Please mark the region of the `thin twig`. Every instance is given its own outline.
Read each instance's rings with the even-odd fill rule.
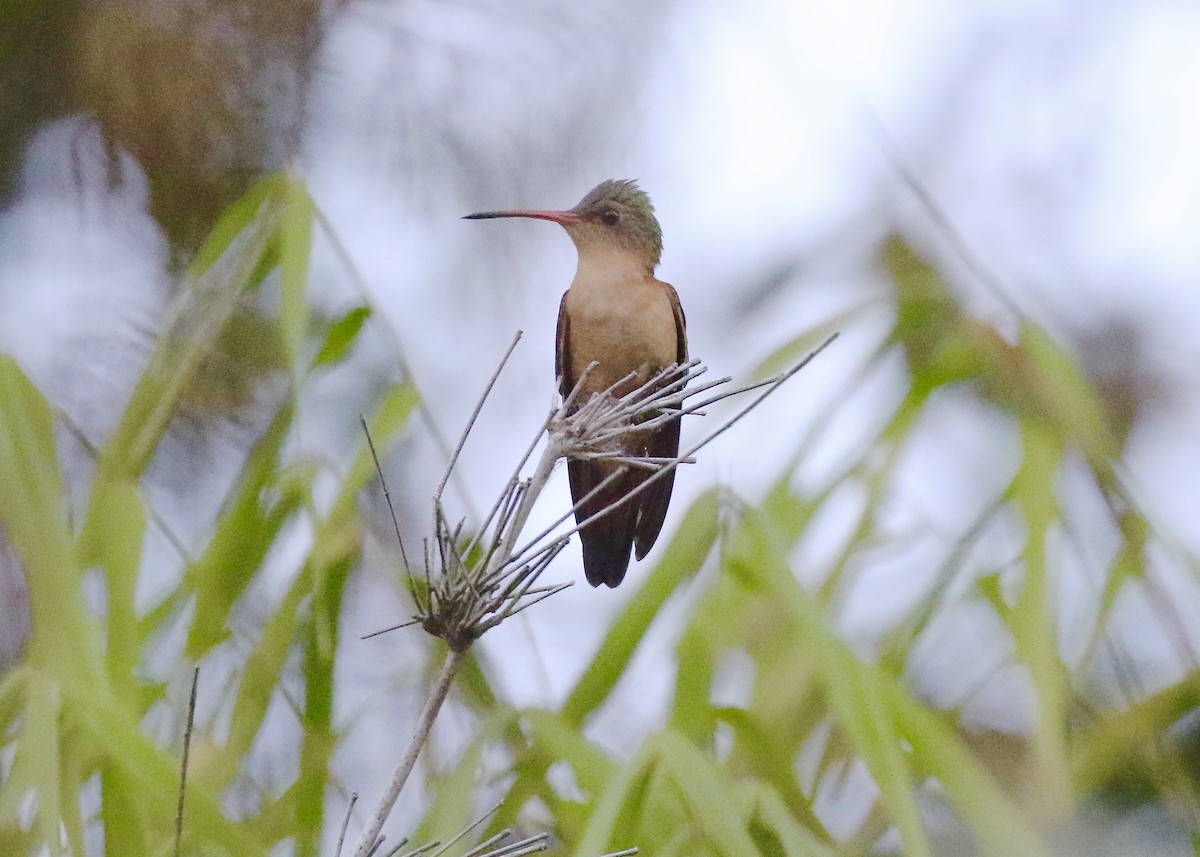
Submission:
[[[488,839],[480,843],[474,848],[462,855],[462,857],[477,857],[492,848],[492,846],[504,841],[511,836],[512,832],[510,828],[505,828]]]
[[[545,850],[548,846],[549,834],[543,832],[484,853],[479,857],[516,857]]]
[[[457,445],[450,456],[445,472],[434,494],[435,504],[440,504],[443,492],[460,455],[480,413],[498,378],[511,355],[522,337],[523,332],[518,330],[488,382],[464,428]]]
[[[594,522],[610,514],[642,493],[655,482],[674,470],[677,465],[693,457],[695,453],[710,443],[738,422],[783,384],[803,368],[838,337],[838,333],[834,333],[793,367],[767,382],[754,385],[747,389],[756,389],[766,386],[762,393],[692,447],[640,483],[634,488],[617,500],[601,509],[566,532],[567,536],[590,525]]]
[[[380,800],[375,812],[361,834],[354,857],[368,857],[383,826],[415,765],[418,755],[426,742],[433,724],[446,698],[453,680],[466,657],[466,650],[453,648],[447,654],[440,674],[420,715],[414,735],[404,757],[394,772],[391,783]]]
[[[334,857],[341,857],[341,853],[352,812],[359,795],[356,791],[351,793],[342,822],[336,847],[334,853]]]
[[[378,455],[365,418],[360,414],[360,421],[374,464],[382,489],[386,505],[389,511],[403,562],[406,570],[409,566],[403,541],[394,507]]]
[[[404,837],[387,853],[386,857],[397,857],[401,849],[405,847],[409,841],[408,837]]]
[[[569,518],[622,476],[626,471],[628,467],[622,466],[610,473],[565,512],[557,517],[555,521],[526,543],[525,547],[515,553],[509,562],[516,564],[524,561],[525,555]],[[578,526],[561,535],[568,537],[582,527]]]
[[[424,854],[441,845],[440,840],[432,840],[424,845],[405,853],[402,857],[419,857]]]
[[[446,843],[445,845],[432,855],[432,857],[439,857],[444,854],[452,847],[489,818],[500,809],[503,804],[502,799]]]
[[[186,784],[191,740],[194,723],[197,695],[199,667],[195,667],[193,672],[183,746],[181,762],[179,790],[177,806],[174,851],[175,857],[180,857],[183,826]]]
[[[387,633],[420,624],[422,620],[419,617],[414,619],[360,636],[359,640],[366,640]]]

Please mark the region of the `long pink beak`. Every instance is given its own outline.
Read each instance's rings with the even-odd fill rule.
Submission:
[[[506,211],[482,212],[466,215],[463,219],[523,218],[529,218],[546,220],[558,223],[564,227],[580,223],[582,219],[580,215],[572,211],[538,210],[510,210]]]

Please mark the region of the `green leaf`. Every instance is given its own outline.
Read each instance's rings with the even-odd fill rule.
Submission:
[[[788,745],[792,742],[768,731],[756,720],[751,712],[733,708],[719,708],[716,712],[720,720],[734,728],[737,750],[753,761],[755,774],[772,787],[771,794],[786,802],[794,819],[802,819],[811,831],[819,831],[825,836],[823,826],[812,811],[809,799],[804,793],[797,780],[794,767],[794,753]]]
[[[1067,741],[1066,737],[1069,676],[1059,655],[1055,605],[1057,585],[1056,566],[1051,553],[1051,531],[1058,514],[1055,481],[1063,454],[1061,439],[1040,421],[1023,424],[1024,458],[1009,491],[1015,503],[1020,507],[1027,531],[1023,557],[1023,575],[1015,606],[1003,615],[1011,629],[1018,657],[1027,670],[1035,691],[1034,757],[1042,808],[1050,817],[1066,815],[1071,805]]]
[[[9,774],[0,793],[0,829],[9,826],[20,826],[21,807],[29,794],[35,794],[37,810],[33,821],[39,840],[47,846],[51,855],[61,855],[58,820],[61,812],[59,801],[64,789],[60,781],[60,751],[63,741],[61,734],[61,693],[57,682],[48,677],[36,676],[29,681],[26,691],[27,704],[23,728]]]
[[[55,451],[50,406],[11,358],[0,355],[0,487],[0,520],[22,563],[28,587],[34,628],[54,629],[54,633],[35,633],[30,643],[30,660],[61,676],[88,688],[103,678],[103,668],[93,624],[85,612],[79,590],[81,568],[69,528],[65,490]]]
[[[325,794],[330,778],[330,768],[337,738],[333,726],[333,680],[343,593],[348,574],[357,561],[362,545],[356,538],[354,551],[315,571],[313,605],[304,633],[306,640],[304,656],[305,697],[301,720],[303,731],[300,752],[300,774],[294,791],[297,822],[297,853],[303,857],[318,857],[324,816]]]
[[[339,363],[346,357],[356,340],[363,326],[372,313],[368,306],[359,306],[353,308],[330,326],[313,363],[314,368]]]
[[[615,771],[617,764],[604,750],[590,741],[572,724],[558,714],[534,710],[522,713],[521,719],[527,730],[530,751],[552,760],[564,760],[572,769],[577,783],[582,791],[590,795],[597,794]]]
[[[574,851],[575,857],[594,857],[608,852],[611,846],[619,850],[635,844],[631,838],[637,834],[637,826],[621,823],[622,817],[641,807],[658,756],[651,746],[645,745],[629,763],[619,769],[608,782],[604,790],[593,803],[593,808]]]
[[[1128,708],[1103,712],[1077,736],[1073,744],[1072,774],[1076,792],[1090,795],[1104,788],[1113,780],[1126,775],[1141,766],[1153,768],[1165,748],[1173,742],[1164,739],[1171,727],[1200,708],[1200,670],[1193,669],[1182,680],[1131,704]],[[1175,782],[1183,782],[1186,776],[1195,776],[1194,771],[1174,771],[1180,778]],[[1175,760],[1183,767],[1188,764],[1186,755]]]
[[[423,843],[435,839],[445,842],[476,820],[477,803],[482,755],[487,747],[515,724],[515,716],[511,710],[501,709],[490,716],[482,718],[474,732],[472,739],[456,761],[449,769],[438,772],[430,806],[419,825],[409,834],[411,841]],[[486,823],[480,829],[487,829]]]
[[[899,830],[907,854],[928,856],[930,852],[919,810],[913,795],[914,782],[893,724],[880,696],[879,683],[891,681],[876,667],[862,663],[846,646],[830,625],[821,605],[802,587],[796,586],[789,601],[806,646],[818,663],[817,669],[838,725],[845,733],[870,771],[892,820]],[[735,572],[739,569],[749,580],[774,566],[780,576],[789,573],[781,558],[769,550],[770,541],[762,536],[737,543],[747,545],[740,553],[731,553],[729,560]],[[762,528],[759,516],[751,509],[742,517],[743,527],[753,532]]]
[[[963,743],[936,715],[896,684],[883,687],[882,696],[899,729],[913,749],[914,765],[926,776],[936,778],[948,800],[976,835],[985,853],[998,857],[1049,857],[1049,851],[1024,816]]]
[[[249,751],[260,728],[293,645],[299,609],[311,592],[311,577],[302,573],[292,583],[280,604],[267,622],[253,650],[244,662],[231,717],[228,737],[223,747],[215,748],[206,763],[212,781],[224,789],[240,771],[242,762]]]
[[[1118,455],[1118,446],[1099,395],[1083,374],[1076,360],[1067,353],[1043,330],[1035,325],[1026,323],[1021,328],[1021,346],[1035,372],[1035,392],[1042,408],[1053,417],[1063,438],[1078,445],[1092,463],[1106,471],[1111,461]]]
[[[141,652],[141,641],[136,613],[136,591],[141,568],[146,524],[142,498],[136,485],[125,481],[110,485],[111,503],[100,510],[98,521],[104,532],[102,561],[106,571],[107,613],[105,617],[107,658],[110,681],[115,692],[123,698],[132,699],[137,696],[136,680]]]
[[[696,574],[711,550],[718,531],[717,520],[720,492],[711,488],[696,499],[686,513],[658,564],[645,579],[637,594],[629,600],[605,637],[599,650],[569,695],[562,709],[562,715],[568,721],[578,725],[606,700],[627,666],[644,634],[670,595]]]
[[[145,828],[159,843],[171,841],[178,791],[178,758],[154,745],[129,715],[128,708],[113,698],[88,698],[82,705],[72,701],[68,718],[79,728],[73,737],[85,748],[92,748],[99,761],[102,777],[115,777],[124,791],[138,802],[139,815],[147,820]],[[227,819],[222,811],[220,789],[215,786],[203,761],[202,747],[193,746],[193,763],[189,768],[187,803],[187,830],[202,831],[208,853],[256,857],[265,854],[265,843],[258,839],[249,825],[236,823]]]
[[[186,585],[196,593],[196,606],[189,629],[186,656],[197,660],[228,635],[227,621],[231,608],[249,584],[277,539],[283,526],[307,500],[310,478],[280,480],[278,472],[280,450],[291,425],[293,412],[289,403],[278,410],[269,427],[254,445],[219,515],[216,528],[204,551],[187,570]]]
[[[66,560],[67,532],[67,514],[62,480],[54,447],[51,411],[49,405],[11,357],[0,355],[0,473],[6,490],[0,492],[0,511],[10,538],[22,554],[37,556],[43,551],[53,550],[60,559]],[[47,562],[47,573],[54,573]]]
[[[759,785],[749,786],[752,795],[754,808],[749,827],[750,835],[759,843],[761,831],[769,831],[781,847],[782,853],[788,857],[833,857],[835,852],[829,843],[798,822],[791,811],[793,804],[769,788]],[[771,853],[760,846],[760,852]]]
[[[878,297],[871,297],[856,303],[814,326],[806,329],[796,336],[777,347],[751,370],[749,377],[754,379],[765,378],[792,367],[799,359],[803,358],[832,335],[840,331],[844,326],[851,325],[867,310],[878,303]]]
[[[301,177],[289,170],[286,175],[280,235],[281,293],[280,316],[283,338],[293,377],[293,383],[298,389],[304,365],[303,352],[309,321],[309,310],[306,296],[308,281],[315,207]]]
[[[274,205],[286,192],[287,176],[280,171],[269,175],[258,181],[240,198],[225,210],[188,268],[189,277],[198,277],[214,264],[230,247],[238,237],[256,220],[264,206]]]
[[[666,731],[655,740],[661,765],[669,774],[682,799],[692,823],[717,852],[732,857],[742,857],[759,853],[747,830],[746,819],[737,805],[740,801],[730,800],[733,789],[715,763],[677,734]]]

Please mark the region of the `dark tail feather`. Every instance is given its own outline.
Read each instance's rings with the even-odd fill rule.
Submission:
[[[663,476],[645,490],[635,503],[639,510],[635,531],[635,557],[640,561],[649,553],[662,529],[673,488],[674,472]]]
[[[618,586],[626,574],[633,545],[639,497],[611,511],[598,520],[580,530],[585,574],[588,583],[594,587],[602,583],[612,588]],[[613,464],[597,461],[573,460],[568,463],[568,473],[573,503],[577,503],[616,468]],[[581,522],[621,499],[638,482],[627,473],[615,480],[575,512],[576,521]]]

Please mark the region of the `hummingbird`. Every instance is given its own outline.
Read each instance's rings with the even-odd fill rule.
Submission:
[[[578,251],[578,266],[571,284],[561,299],[557,324],[555,367],[560,396],[568,397],[589,365],[595,362],[571,410],[609,389],[618,398],[638,388],[667,366],[687,362],[686,319],[675,289],[654,276],[662,251],[662,233],[649,196],[631,180],[605,180],[568,211],[523,209],[474,213],[463,219],[534,218],[561,224]],[[617,587],[626,575],[632,551],[640,561],[647,555],[660,533],[672,493],[674,471],[665,474],[628,501],[580,529],[585,577],[591,586]],[[621,500],[653,474],[629,467],[585,503],[583,498],[622,466],[612,460],[568,460],[568,474],[577,525]],[[678,456],[681,423],[676,418],[651,429],[630,431],[622,442],[624,455],[671,459]]]

